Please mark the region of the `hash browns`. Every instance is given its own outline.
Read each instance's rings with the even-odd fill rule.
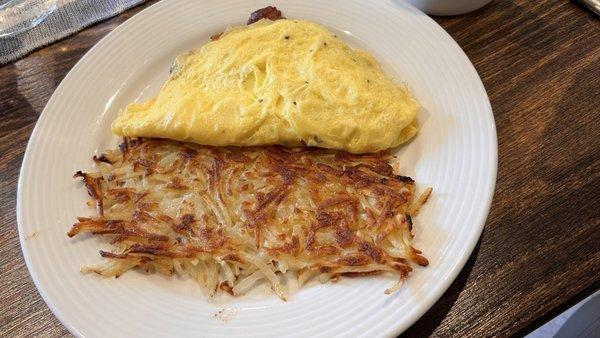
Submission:
[[[399,282],[385,293],[395,292],[412,269],[410,263],[425,266],[429,263],[412,244],[412,218],[431,193],[429,188],[414,202],[415,183],[411,178],[394,174],[385,154],[354,155],[349,153],[315,148],[287,149],[279,146],[259,147],[210,147],[159,139],[137,139],[124,139],[119,150],[113,150],[94,158],[99,171],[91,173],[76,172],[75,177],[82,178],[97,212],[96,216],[79,218],[68,233],[70,237],[83,233],[106,235],[115,248],[111,251],[99,251],[105,262],[82,270],[115,277],[135,267],[168,275],[178,274],[190,276],[198,281],[210,297],[220,290],[236,295],[242,294],[257,281],[265,280],[282,300],[288,299],[279,277],[289,270],[295,272],[300,285],[317,276],[322,282],[347,274],[389,272],[399,276]]]

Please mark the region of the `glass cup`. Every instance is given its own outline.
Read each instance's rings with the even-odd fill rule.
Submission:
[[[0,0],[0,38],[10,36],[34,27],[45,19],[50,13],[56,9],[57,0]]]

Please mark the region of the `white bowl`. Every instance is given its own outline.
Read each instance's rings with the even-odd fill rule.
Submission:
[[[405,0],[414,6],[431,15],[447,16],[464,14],[478,9],[490,3],[493,0]]]

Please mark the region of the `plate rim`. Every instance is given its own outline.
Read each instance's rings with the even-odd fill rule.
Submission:
[[[437,31],[454,44],[459,54],[467,60],[470,71],[476,75],[478,88],[481,92],[485,103],[484,107],[486,111],[480,113],[488,115],[491,134],[487,135],[491,143],[490,148],[491,167],[490,178],[486,186],[485,200],[481,204],[484,209],[475,223],[476,228],[470,233],[472,238],[462,248],[462,253],[457,261],[448,272],[447,278],[439,283],[432,296],[421,306],[406,319],[404,324],[389,326],[382,332],[382,336],[394,336],[402,333],[422,317],[443,295],[461,272],[479,242],[490,212],[497,181],[498,161],[498,141],[494,115],[490,100],[482,80],[474,65],[460,46],[447,31],[431,18],[407,2],[388,1],[381,1],[381,5],[403,6],[405,10],[426,16],[425,20],[434,26]],[[65,316],[61,309],[55,305],[38,276],[25,245],[26,237],[23,226],[23,192],[25,184],[23,172],[31,160],[32,140],[36,140],[39,132],[39,121],[48,116],[47,108],[57,97],[57,93],[80,68],[112,38],[121,34],[121,32],[151,12],[176,0],[165,0],[153,4],[145,8],[120,24],[91,47],[76,63],[65,76],[56,88],[36,121],[34,128],[28,140],[27,145],[20,168],[17,186],[16,207],[16,216],[20,247],[29,273],[39,294],[53,314],[69,332],[77,336],[83,336],[77,329]]]

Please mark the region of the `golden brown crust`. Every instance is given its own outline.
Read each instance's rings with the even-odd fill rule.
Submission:
[[[277,270],[280,265],[293,270],[312,271],[336,275],[393,271],[403,278],[411,271],[410,262],[425,266],[429,263],[410,243],[412,236],[411,205],[414,193],[414,181],[407,177],[395,175],[385,154],[358,155],[314,148],[287,149],[282,147],[207,147],[159,139],[126,139],[120,147],[121,151],[113,151],[95,158],[100,173],[78,173],[98,207],[98,217],[79,218],[68,233],[70,237],[86,232],[113,236],[109,240],[118,247],[114,252],[101,251],[101,256],[109,260],[127,262],[127,268],[138,267],[169,272],[202,265],[206,269],[231,269],[234,279],[225,284],[217,279],[212,288],[233,292],[235,279],[252,274],[260,264],[257,259]],[[241,271],[255,265],[246,273]],[[185,263],[172,263],[178,259]]]

